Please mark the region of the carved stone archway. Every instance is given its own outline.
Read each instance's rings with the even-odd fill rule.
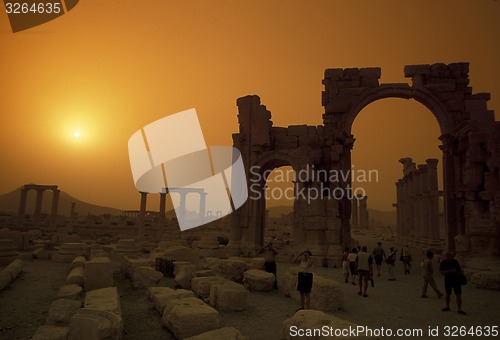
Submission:
[[[413,99],[424,105],[434,114],[440,127],[443,155],[446,246],[468,258],[500,254],[499,230],[500,220],[500,122],[495,121],[494,112],[487,109],[487,102],[491,97],[486,93],[473,94],[469,82],[469,63],[441,64],[429,65],[409,65],[404,68],[405,77],[411,78],[412,83],[380,84],[381,68],[368,68],[326,69],[323,83],[325,87],[322,98],[325,109],[322,126],[295,125],[285,128],[272,126],[271,115],[256,96],[249,96],[238,99],[240,132],[233,135],[234,146],[241,151],[249,180],[252,175],[249,170],[252,166],[262,166],[274,158],[273,154],[278,151],[287,155],[295,170],[310,172],[312,168],[326,172],[337,171],[347,173],[351,168],[351,151],[355,139],[351,132],[352,125],[357,115],[364,107],[377,100],[387,98]],[[302,228],[306,239],[301,246],[313,247],[319,256],[330,257],[340,255],[341,246],[350,244],[350,231],[351,201],[346,197],[332,199],[330,195],[307,203],[298,199],[295,205],[295,216],[300,217],[293,228]],[[255,237],[255,230],[263,227],[262,222],[258,217],[264,213],[261,202],[249,199],[233,216],[231,235],[231,245],[240,252],[251,253],[261,245],[261,240]],[[310,178],[300,185],[321,190],[339,187],[348,192],[351,178],[335,183]]]

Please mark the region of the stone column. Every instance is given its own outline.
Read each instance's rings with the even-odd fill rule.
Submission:
[[[43,201],[43,194],[44,190],[42,189],[36,189],[37,195],[36,194],[36,199],[34,215],[34,224],[35,226],[39,226],[40,224],[40,220],[42,207]]]
[[[428,181],[429,197],[428,195],[429,203],[429,232],[428,236],[430,240],[431,245],[440,245],[440,227],[439,200],[438,177],[437,171],[438,159],[428,159],[426,160],[428,172]]]
[[[454,239],[457,234],[457,208],[456,199],[453,197],[456,190],[455,166],[454,151],[454,145],[455,139],[449,135],[444,135],[440,137],[443,144],[440,148],[443,150],[443,161],[444,183],[444,208],[446,247],[448,250],[455,251],[455,241]]]
[[[21,227],[24,223],[24,218],[26,207],[26,203],[28,190],[24,188],[20,190],[20,198],[18,214],[19,221],[18,223]]]
[[[358,221],[358,201],[356,197],[352,197],[354,198],[351,201],[352,210],[351,219],[351,224],[353,227],[357,227],[359,222]]]
[[[51,212],[51,223],[54,224],[55,224],[57,220],[58,210],[59,200],[60,194],[60,190],[53,190],[53,194]]]
[[[141,196],[140,209],[139,222],[137,238],[141,241],[144,237],[144,233],[145,217],[146,213],[147,197],[148,193],[146,192],[140,192]]]

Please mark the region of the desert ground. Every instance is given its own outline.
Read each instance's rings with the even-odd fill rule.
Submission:
[[[419,339],[443,339],[445,326],[465,326],[469,329],[478,326],[500,326],[498,315],[500,311],[500,291],[475,289],[472,285],[463,286],[463,308],[467,315],[457,314],[454,296],[452,296],[451,312],[441,312],[445,298],[438,299],[429,287],[427,299],[420,298],[422,280],[419,265],[421,251],[413,250],[415,260],[411,275],[404,275],[401,263],[396,264],[396,281],[387,281],[387,267],[383,265],[381,277],[375,277],[375,288],[368,288],[368,298],[357,295],[358,286],[343,282],[342,274],[339,268],[314,267],[313,274],[336,280],[342,284],[344,296],[344,305],[341,310],[327,312],[332,315],[370,328],[409,329],[422,329],[424,336]],[[30,339],[38,327],[45,323],[49,307],[59,287],[63,284],[67,274],[67,264],[53,262],[49,260],[33,260],[27,251],[23,256],[25,260],[24,271],[9,287],[0,293],[0,339]],[[281,290],[265,293],[251,292],[249,299],[249,307],[243,312],[220,312],[224,326],[233,326],[249,339],[281,339],[283,334],[283,321],[294,315],[299,306],[299,302],[285,296]],[[115,283],[120,292],[124,327],[123,339],[174,339],[173,335],[161,324],[160,315],[154,310],[143,289],[133,289],[131,282],[116,274]],[[359,235],[354,238],[361,244],[373,249],[378,240],[363,235]],[[282,261],[278,265],[278,283],[281,276],[292,264]],[[428,328],[439,326],[440,335],[436,337],[427,336]],[[158,285],[175,287],[174,279],[163,278]],[[383,241],[383,245],[386,250],[391,246],[402,247],[398,244]],[[443,280],[439,274],[435,274],[438,285],[443,291]],[[463,338],[479,338],[467,336]]]

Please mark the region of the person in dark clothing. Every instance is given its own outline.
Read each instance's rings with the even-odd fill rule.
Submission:
[[[463,275],[462,269],[458,261],[452,257],[451,251],[447,251],[443,254],[445,258],[441,261],[439,269],[441,274],[444,275],[445,296],[445,300],[446,306],[441,311],[450,311],[450,297],[453,290],[456,297],[456,302],[459,314],[466,315],[466,314],[462,309],[462,297],[461,299],[462,290],[461,275]]]

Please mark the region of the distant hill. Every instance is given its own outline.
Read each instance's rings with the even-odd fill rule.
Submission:
[[[118,209],[94,205],[77,199],[65,192],[61,190],[59,199],[58,214],[61,215],[70,216],[72,203],[76,203],[75,210],[79,215],[85,215],[89,214],[96,215],[108,214],[115,215],[119,215],[123,212]],[[22,186],[9,193],[0,195],[0,212],[9,213],[7,212],[18,214],[20,195],[20,190]],[[43,196],[42,213],[50,214],[52,203],[52,191],[45,191]],[[33,214],[35,207],[36,195],[36,191],[30,190],[27,197],[26,214]]]
[[[390,211],[382,211],[368,208],[369,214],[369,218],[378,224],[390,226],[396,226],[396,220],[397,214],[396,210]],[[278,218],[282,215],[286,215],[293,211],[293,206],[275,206],[267,208],[269,212],[269,217],[274,218]]]

